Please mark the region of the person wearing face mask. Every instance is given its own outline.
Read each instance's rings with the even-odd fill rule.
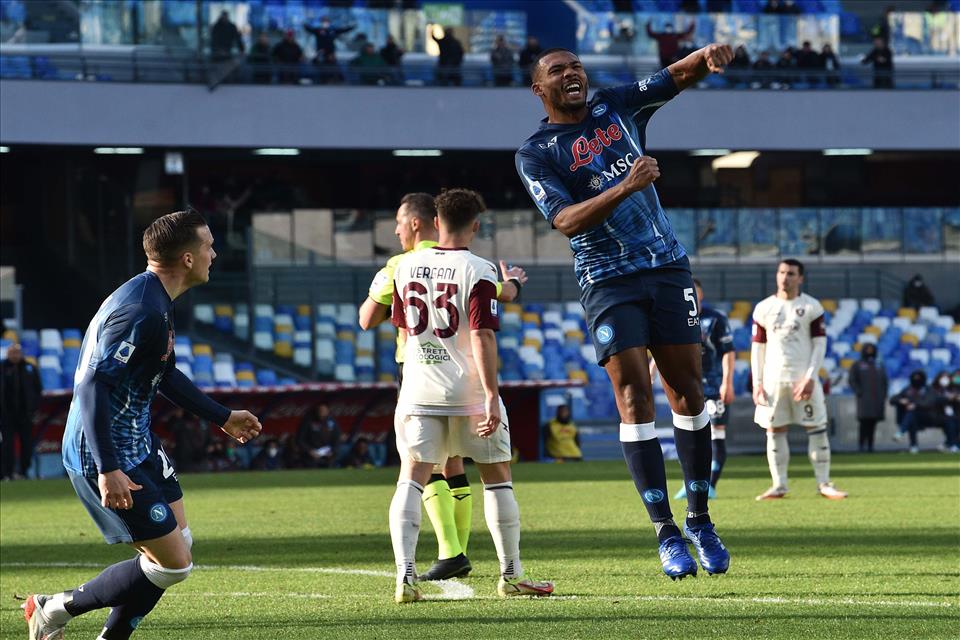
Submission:
[[[905,435],[909,437],[909,450],[911,454],[919,453],[917,438],[918,431],[926,426],[936,424],[937,420],[936,410],[938,399],[935,393],[927,384],[926,374],[921,370],[916,370],[910,374],[910,385],[890,399],[890,404],[897,408],[897,420],[899,427],[899,433],[894,437],[897,442],[902,441]]]
[[[957,406],[960,401],[960,390],[952,383],[951,374],[945,370],[938,373],[933,386],[933,390],[937,397],[937,411],[938,425],[942,427],[945,433],[945,443],[939,447],[940,451],[954,453],[960,452],[960,446],[958,446],[958,428],[960,428],[960,416],[957,411]]]
[[[885,418],[886,401],[888,389],[888,381],[884,365],[877,359],[877,347],[873,344],[865,344],[861,351],[861,359],[851,366],[848,376],[848,382],[856,397],[859,426],[858,451],[873,452],[875,431],[877,423]]]

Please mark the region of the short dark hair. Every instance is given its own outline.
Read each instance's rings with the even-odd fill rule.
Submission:
[[[574,52],[562,47],[553,47],[555,48],[550,48],[540,53],[533,62],[531,70],[531,75],[534,79],[537,77],[540,66],[540,62],[547,56],[559,52],[565,52],[575,56],[579,59],[579,56]]]
[[[435,202],[438,215],[450,232],[458,232],[464,230],[476,220],[480,213],[486,210],[485,202],[480,194],[472,190],[460,188],[445,190],[435,198]]]
[[[401,205],[406,205],[409,212],[420,220],[425,224],[432,224],[433,219],[437,214],[436,204],[434,198],[430,194],[419,192],[405,194],[401,199]]]
[[[154,221],[143,233],[143,248],[148,260],[164,265],[172,264],[186,251],[198,243],[197,229],[207,227],[207,222],[200,213],[190,208],[184,211],[179,211],[164,215]]]
[[[788,258],[786,259],[782,259],[779,264],[786,264],[797,268],[800,276],[804,276],[805,268],[803,263],[796,259],[792,258]]]

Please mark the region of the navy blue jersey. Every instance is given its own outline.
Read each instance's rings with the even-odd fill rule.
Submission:
[[[558,213],[565,207],[588,200],[622,181],[635,161],[645,154],[645,128],[654,111],[679,93],[668,71],[664,69],[647,79],[631,85],[598,90],[589,104],[587,118],[578,124],[550,124],[544,119],[538,131],[523,144],[515,156],[517,170],[528,192],[541,212],[551,224]],[[674,262],[686,255],[662,209],[653,184],[643,190],[631,194],[599,225],[571,238],[570,244],[575,260],[575,270],[580,286]]]
[[[93,420],[93,410],[86,403],[93,404],[93,395],[80,391],[99,382],[110,396],[103,401],[108,411],[109,439],[112,443],[111,462],[108,466],[127,471],[142,463],[151,452],[151,420],[150,407],[165,374],[175,366],[172,302],[156,274],[146,271],[126,282],[104,301],[86,331],[74,382],[74,397],[71,403],[63,439],[62,453],[64,465],[69,471],[95,478],[98,472],[113,469],[99,469],[89,437],[90,431],[85,432],[84,423]]]
[[[700,318],[700,325],[702,337],[702,365],[703,387],[705,397],[718,397],[723,377],[722,360],[724,355],[734,350],[732,335],[727,317],[721,312],[705,306],[701,311]]]

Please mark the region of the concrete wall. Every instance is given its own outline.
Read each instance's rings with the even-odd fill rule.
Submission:
[[[516,149],[536,128],[543,114],[538,100],[525,89],[461,88],[442,89],[297,86],[223,86],[211,93],[204,85],[142,84],[5,80],[0,81],[0,140],[4,143],[155,146],[365,148]],[[753,91],[687,91],[655,116],[647,132],[650,149],[724,148],[773,150],[860,147],[887,149],[960,149],[960,100],[954,91]]]

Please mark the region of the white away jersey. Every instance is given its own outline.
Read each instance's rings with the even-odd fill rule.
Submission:
[[[765,389],[772,389],[778,385],[796,382],[802,379],[810,365],[813,348],[813,338],[825,336],[824,310],[819,301],[804,293],[791,300],[782,299],[773,295],[759,303],[753,312],[753,342],[766,343],[762,383]]]
[[[474,329],[499,329],[499,313],[497,299],[497,271],[492,263],[473,254],[466,248],[453,249],[437,247],[405,254],[395,268],[392,316],[393,325],[407,329],[407,338],[404,350],[404,374],[398,402],[398,413],[409,415],[479,415],[484,413],[484,394],[471,346],[470,332]]]

